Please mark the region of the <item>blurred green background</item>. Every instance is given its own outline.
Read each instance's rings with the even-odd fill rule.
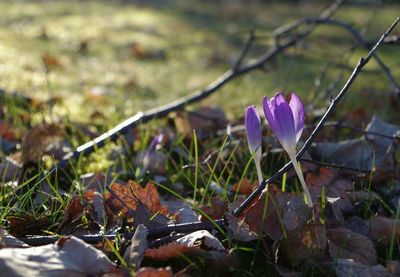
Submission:
[[[204,87],[233,65],[251,29],[255,29],[258,38],[248,56],[249,60],[257,57],[273,46],[273,29],[305,16],[318,16],[332,1],[180,1],[165,0],[161,1],[0,1],[0,87],[9,91],[20,91],[29,96],[42,100],[59,96],[63,101],[51,111],[60,116],[68,115],[71,119],[86,122],[95,114],[101,114],[105,119],[105,125],[111,125],[141,110],[145,110],[166,103]],[[221,106],[230,118],[240,115],[248,104],[260,104],[263,95],[271,95],[276,91],[295,91],[303,95],[305,103],[312,103],[332,82],[342,76],[332,93],[336,94],[361,56],[366,54],[366,50],[359,46],[350,51],[355,41],[346,30],[330,26],[320,26],[309,38],[281,54],[262,71],[254,71],[231,82],[201,104]],[[341,7],[334,17],[349,22],[368,39],[376,39],[399,14],[400,6],[397,1],[353,1]],[[344,107],[362,107],[370,113],[386,113],[378,108],[386,106],[390,83],[373,60],[351,89],[351,93],[345,101]],[[396,77],[400,77],[400,46],[383,46],[378,53],[391,69]],[[323,96],[315,106],[323,107],[328,97]]]

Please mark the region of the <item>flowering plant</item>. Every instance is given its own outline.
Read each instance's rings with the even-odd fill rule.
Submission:
[[[290,159],[302,185],[305,196],[305,203],[312,208],[312,200],[299,165],[296,158],[296,145],[302,134],[304,126],[304,107],[299,97],[293,92],[289,104],[286,100],[280,93],[278,93],[269,100],[266,96],[264,97],[263,106],[264,113],[269,124],[284,149],[288,154]]]
[[[256,106],[253,105],[248,107],[246,111],[245,117],[245,121],[246,131],[249,149],[253,156],[256,167],[258,177],[260,184],[263,180],[262,176],[261,169],[260,163],[261,164],[262,147],[261,126],[260,128],[261,122],[260,117],[257,110]]]

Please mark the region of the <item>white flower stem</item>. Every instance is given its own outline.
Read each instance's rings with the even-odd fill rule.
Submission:
[[[302,185],[304,192],[305,201],[306,205],[307,205],[312,208],[313,206],[312,199],[303,176],[302,170],[297,162],[296,156],[295,153],[290,153],[288,152],[290,159],[297,174]]]
[[[256,167],[256,169],[258,177],[259,184],[261,184],[263,180],[261,169],[260,162],[258,159],[254,159]]]

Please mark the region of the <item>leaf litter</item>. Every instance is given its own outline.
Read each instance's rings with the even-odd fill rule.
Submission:
[[[312,162],[302,162],[307,184],[316,207],[312,210],[306,205],[293,172],[288,172],[285,191],[279,181],[271,185],[237,218],[231,214],[238,204],[258,186],[252,167],[246,168],[246,163],[250,158],[243,142],[244,132],[235,126],[240,121],[229,121],[220,108],[204,106],[194,110],[177,112],[170,115],[167,123],[154,134],[146,135],[156,138],[162,132],[163,138],[153,152],[146,148],[143,132],[137,128],[132,130],[132,136],[125,141],[129,149],[119,148],[107,157],[115,160],[117,155],[123,155],[129,165],[138,169],[138,178],[134,180],[109,172],[77,172],[69,181],[74,193],[57,186],[51,186],[49,180],[38,182],[32,193],[48,196],[23,205],[26,209],[23,213],[11,204],[3,220],[10,234],[2,229],[0,235],[0,271],[10,276],[29,275],[57,276],[61,274],[70,276],[103,275],[127,276],[132,268],[137,276],[172,276],[183,268],[177,260],[189,261],[187,268],[206,261],[226,274],[227,270],[241,268],[242,249],[261,252],[261,264],[272,263],[281,276],[295,275],[312,264],[326,272],[334,272],[339,276],[383,276],[400,273],[399,257],[400,229],[398,204],[400,197],[398,148],[400,127],[383,121],[375,115],[360,137],[326,143],[330,136],[320,136],[306,154]],[[46,168],[44,156],[60,161],[73,147],[66,135],[74,129],[78,138],[95,137],[92,126],[41,123],[23,133],[16,127],[1,118],[0,125],[2,156],[0,167],[1,189],[6,189],[8,183],[16,180],[24,166],[32,162]],[[152,246],[151,230],[173,224],[199,222],[207,222],[223,218],[225,233],[207,230],[181,233],[172,232],[161,245]],[[268,173],[267,167],[277,167],[285,162],[276,138],[268,135],[263,138],[263,148],[268,150],[262,168]],[[169,58],[163,49],[147,49],[135,42],[129,45],[132,57],[141,60],[165,60]],[[32,247],[19,240],[33,235],[50,234],[64,235],[54,244]],[[115,240],[107,244],[112,251],[100,243],[93,247],[77,237],[84,235],[107,235],[115,235]],[[64,69],[64,59],[46,52],[41,58],[48,71]],[[102,103],[110,93],[106,87],[96,87],[85,95],[86,101]],[[346,120],[355,120],[358,124],[367,117],[361,109],[346,114]],[[15,193],[1,194],[1,201],[11,203],[19,199]],[[94,112],[92,119],[105,119],[103,112]],[[131,241],[124,241],[124,235],[134,231]],[[82,42],[82,53],[87,51],[87,46]],[[172,196],[164,191],[177,192],[179,187],[179,192]],[[41,110],[46,107],[46,103],[36,107]],[[231,133],[232,125],[240,131]],[[196,150],[193,141],[196,137],[198,145]],[[221,127],[228,126],[227,131],[221,132]],[[56,220],[49,216],[57,212]],[[196,182],[190,179],[196,173]],[[229,141],[224,144],[225,134]],[[269,158],[275,164],[269,165]]]
[[[340,276],[353,272],[367,274],[388,274],[397,268],[397,264],[388,260],[387,264],[377,263],[382,247],[394,246],[395,252],[400,236],[398,219],[392,217],[395,212],[380,202],[397,197],[400,190],[394,189],[383,194],[379,188],[392,181],[398,170],[395,153],[397,145],[395,140],[388,138],[399,133],[399,127],[382,121],[375,116],[365,130],[367,134],[360,138],[333,143],[318,142],[310,150],[310,159],[345,167],[316,166],[305,162],[306,181],[313,199],[317,204],[315,212],[304,203],[303,193],[282,191],[277,183],[269,185],[269,189],[262,194],[237,218],[230,214],[236,204],[223,197],[223,190],[213,196],[204,194],[202,204],[162,194],[151,180],[139,182],[132,180],[123,181],[101,173],[82,174],[76,184],[80,192],[71,196],[64,209],[63,216],[53,231],[59,234],[79,236],[86,235],[117,234],[122,226],[135,231],[131,241],[122,256],[127,265],[137,270],[139,276],[172,275],[171,268],[147,267],[150,261],[168,262],[178,259],[184,255],[195,259],[203,258],[220,266],[229,264],[228,268],[240,265],[236,256],[230,253],[229,246],[232,242],[221,242],[222,237],[204,230],[186,234],[181,234],[156,248],[150,247],[147,228],[163,227],[168,224],[225,219],[227,235],[230,239],[239,243],[263,242],[264,251],[271,253],[269,262],[275,263],[277,270],[283,274],[285,268],[298,267],[307,260],[328,265]],[[162,149],[156,147],[146,167],[147,176],[167,176],[166,181],[170,182],[165,169],[169,163],[178,163],[177,157],[166,155],[167,151],[174,148],[173,141],[177,135],[171,135],[171,131],[188,137],[187,142],[191,142],[189,129],[192,124],[198,125],[200,144],[206,146],[217,128],[210,124],[216,120],[227,120],[216,112],[210,115],[219,115],[218,119],[203,118],[204,108],[198,113],[193,113],[185,124],[185,114],[181,114],[173,122],[178,125],[169,130],[168,140],[164,140]],[[47,151],[49,144],[65,145],[63,126],[41,125],[22,137],[23,148],[22,161],[36,161],[50,152],[56,160],[65,154]],[[26,214],[17,214],[7,217],[10,233],[18,237],[44,233],[51,225],[46,216],[39,217]],[[237,204],[242,201],[240,195],[249,195],[258,185],[247,176],[239,180],[232,179],[227,197],[238,197]],[[36,252],[39,257],[43,253],[41,249],[14,242],[10,235],[2,235],[3,247],[15,249],[6,255],[29,255]],[[5,181],[12,181],[21,168],[7,156],[0,166]],[[31,270],[38,270],[37,264],[27,265],[22,257],[18,265],[7,259],[2,268],[13,271],[27,267]],[[211,166],[219,164],[223,156],[217,152],[215,158],[208,160],[208,167],[199,168],[205,172],[213,172]],[[131,160],[139,167],[144,166],[142,160],[147,151],[138,152]],[[47,266],[45,261],[42,270],[71,270],[68,265],[63,268],[55,264]],[[215,170],[223,176],[229,162],[229,155]],[[111,272],[115,265],[109,261],[105,261],[106,267],[102,270]],[[74,240],[79,245],[87,245],[74,237],[66,237],[64,241]],[[369,211],[357,209],[357,205],[369,205]],[[80,265],[83,273],[93,269]],[[27,253],[12,252],[22,247]],[[52,252],[55,246],[42,246]],[[288,177],[289,181],[296,176],[289,172]],[[271,152],[277,144],[273,142]],[[181,187],[182,193],[188,188]],[[177,184],[166,183],[172,187]],[[373,171],[369,176],[364,173]],[[370,189],[366,190],[366,181]],[[185,160],[191,159],[190,154]]]

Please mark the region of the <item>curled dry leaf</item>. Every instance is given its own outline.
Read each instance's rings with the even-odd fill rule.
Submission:
[[[365,236],[354,232],[346,228],[340,227],[336,228],[327,230],[329,253],[333,259],[350,259],[354,260],[354,262],[369,266],[377,265],[377,255],[373,244],[371,240]]]
[[[127,263],[135,268],[135,270],[139,269],[141,263],[143,259],[144,254],[148,246],[147,235],[148,235],[148,231],[146,227],[144,225],[140,224],[136,229],[134,234],[131,240],[131,244],[130,245],[125,252],[124,258],[127,262]]]
[[[0,271],[3,276],[97,276],[109,273],[113,273],[117,276],[122,276],[121,272],[117,272],[114,265],[105,254],[75,237],[65,237],[53,244],[43,246],[26,248],[10,248],[0,249]]]
[[[225,254],[225,249],[219,240],[212,235],[206,230],[200,230],[187,235],[183,237],[176,240],[176,242],[164,245],[156,249],[147,249],[145,253],[145,257],[155,260],[166,260],[178,257],[184,254],[198,254],[207,256],[209,253],[210,255],[214,252],[217,252]]]
[[[200,246],[202,248],[208,250],[225,251],[225,249],[221,242],[209,232],[205,230],[201,230],[194,232],[185,236],[181,238],[177,239],[177,243],[183,245],[190,247]]]

